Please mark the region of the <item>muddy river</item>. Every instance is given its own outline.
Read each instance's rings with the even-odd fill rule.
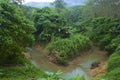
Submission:
[[[30,52],[32,55],[32,63],[36,66],[46,71],[50,71],[54,72],[58,70],[60,70],[64,73],[59,76],[66,79],[67,79],[76,77],[77,75],[84,76],[85,76],[86,80],[91,80],[91,78],[88,73],[91,67],[91,64],[95,62],[103,62],[107,60],[108,59],[106,53],[107,52],[102,51],[96,47],[92,47],[89,51],[83,52],[81,53],[84,54],[80,56],[75,58],[74,59],[69,61],[69,65],[67,66],[63,66],[57,65],[51,62],[50,62],[48,58],[44,52],[38,49],[34,48],[32,48]]]

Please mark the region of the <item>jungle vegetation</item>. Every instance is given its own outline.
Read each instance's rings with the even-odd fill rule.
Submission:
[[[51,4],[55,6],[54,7],[54,8],[47,7],[43,8],[36,8],[24,6],[22,4],[23,0],[0,0],[0,79],[3,80],[25,80],[29,78],[33,78],[37,80],[63,80],[58,77],[58,76],[61,72],[57,71],[59,72],[49,74],[50,72],[46,73],[43,71],[38,69],[27,59],[23,53],[26,49],[27,47],[31,47],[35,44],[45,44],[47,49],[49,50],[49,54],[47,55],[54,55],[54,57],[57,62],[57,64],[66,65],[71,58],[82,55],[78,52],[89,50],[92,45],[98,46],[100,49],[108,52],[109,59],[106,73],[102,78],[106,80],[120,80],[120,46],[120,1],[118,0],[87,0],[87,1],[84,5],[69,7],[64,6],[66,5],[63,0],[56,0]],[[85,80],[84,78],[76,77],[76,80]],[[8,67],[5,65],[12,65],[12,67]]]

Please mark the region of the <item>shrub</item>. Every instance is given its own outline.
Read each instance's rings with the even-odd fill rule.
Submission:
[[[49,44],[47,48],[49,49],[50,53],[54,53],[53,54],[56,58],[58,61],[59,62],[63,64],[68,62],[66,61],[68,60],[76,55],[80,55],[79,51],[82,51],[87,49],[90,48],[91,43],[89,39],[89,38],[86,37],[86,36],[75,34],[77,35],[72,36],[69,38],[63,39],[59,39],[54,41],[54,40]]]
[[[108,65],[108,69],[107,67],[108,72],[116,68],[120,67],[120,57],[118,56],[114,57],[111,57],[109,60]]]
[[[120,44],[119,44],[115,51],[119,54],[120,54]]]
[[[112,72],[107,73],[105,77],[107,78],[104,80],[120,80],[120,68],[117,68],[111,71]]]
[[[119,46],[118,46],[113,54],[110,56],[108,64],[108,69],[107,67],[108,72],[116,68],[120,67],[120,63],[119,65],[120,61],[120,50]]]
[[[53,9],[47,7],[40,9],[36,9],[34,12],[33,16],[33,20],[35,24],[35,26],[37,30],[34,34],[35,34],[36,38],[37,43],[38,42],[42,42],[40,43],[45,42],[49,42],[51,39],[52,35],[57,36],[55,37],[68,38],[70,36],[71,32],[71,26],[70,28],[67,24],[67,20],[64,18],[63,14],[58,13]]]
[[[35,30],[35,29],[32,22],[25,18],[26,17],[22,14],[22,10],[21,10],[15,5],[11,3],[10,4],[10,0],[0,0],[0,65],[13,64],[23,64],[27,61],[25,57],[22,53],[24,51],[25,47],[27,47],[31,46],[34,42],[34,38],[32,34]]]
[[[117,47],[120,42],[120,36],[119,38],[120,30],[120,19],[118,18],[114,18],[108,17],[110,18],[101,17],[97,17],[99,18],[94,18],[91,23],[90,25],[93,29],[92,28],[92,32],[94,32],[91,36],[90,35],[91,39],[98,43],[98,46],[102,49],[108,51],[109,53],[113,53]]]
[[[120,80],[120,76],[119,78],[120,72],[120,48],[119,44],[116,45],[118,45],[114,53],[110,56],[108,64],[107,72],[105,76],[105,80]]]
[[[107,46],[106,45],[106,49],[107,49],[112,52],[114,52],[116,48],[120,45],[120,36],[115,37],[117,38],[112,39],[111,43]]]
[[[35,80],[40,77],[45,77],[45,75],[43,71],[30,64],[26,64],[25,66],[18,66],[14,67],[16,66],[12,67],[0,67],[1,70],[2,68],[2,74],[0,74],[0,80],[29,80],[30,78],[34,78]]]

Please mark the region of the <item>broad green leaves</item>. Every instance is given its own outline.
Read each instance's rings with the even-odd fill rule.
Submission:
[[[12,64],[12,63],[16,64],[21,63],[21,65],[24,61],[23,62],[24,56],[25,55],[21,54],[21,53],[25,47],[31,46],[33,44],[34,40],[34,38],[32,34],[35,30],[34,26],[33,28],[33,23],[26,19],[22,13],[23,12],[19,9],[15,7],[18,7],[16,6],[15,5],[5,1],[1,1],[0,4],[0,52],[1,50],[0,55],[0,64]],[[23,56],[23,60],[22,58]]]
[[[116,18],[109,18],[97,17],[99,18],[94,18],[92,21],[90,26],[93,27],[92,32],[92,37],[91,37],[94,41],[98,41],[99,43],[98,44],[102,50],[103,49],[109,51],[110,53],[114,52],[117,46],[116,44],[119,44],[119,39],[120,29],[119,24],[120,26],[120,20]]]
[[[50,54],[55,55],[53,56],[57,59],[54,60],[57,60],[59,64],[61,64],[66,65],[68,60],[75,56],[76,55],[81,55],[79,52],[90,48],[91,44],[90,39],[85,36],[77,34],[74,34],[74,36],[72,36],[69,38],[63,39],[59,39],[59,37],[56,41],[56,39],[51,42],[48,46],[48,48],[50,52]]]
[[[69,33],[70,28],[68,27],[66,27],[66,20],[63,16],[62,14],[59,14],[52,9],[46,7],[46,8],[36,10],[33,15],[33,19],[35,24],[35,26],[37,30],[35,33],[36,39],[38,42],[43,42],[41,41],[48,42],[50,41],[52,36],[60,37],[65,38],[70,36],[70,31]]]

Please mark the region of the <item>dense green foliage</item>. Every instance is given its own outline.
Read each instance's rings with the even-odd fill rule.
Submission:
[[[118,71],[120,68],[120,47],[119,49],[120,43],[120,19],[118,18],[108,17],[110,18],[101,17],[97,17],[99,18],[94,18],[90,20],[92,21],[89,21],[89,26],[92,28],[90,32],[89,30],[89,34],[91,35],[89,35],[92,40],[93,42],[94,40],[94,44],[96,44],[102,49],[108,51],[109,54],[112,54],[109,59],[108,64],[107,72],[105,76],[105,80],[119,80],[120,76],[119,78],[120,71]],[[116,78],[115,76],[116,74]]]
[[[70,8],[69,8],[65,11],[64,12],[65,18],[67,19],[70,24],[70,25],[75,24],[75,23],[80,21],[82,17],[82,6],[75,6]]]
[[[66,3],[65,4],[64,0],[55,0],[52,4],[55,8],[57,11],[57,12],[61,13],[59,12],[62,12],[65,7]]]
[[[119,77],[120,73],[120,68],[117,68],[107,73],[106,76],[105,80],[120,80],[120,75]]]
[[[119,66],[120,68],[119,62],[120,64],[120,13],[120,8],[119,10],[120,5],[119,0],[88,0],[84,6],[80,6],[76,7],[79,9],[75,10],[76,8],[72,10],[71,8],[69,12],[69,13],[66,14],[67,19],[71,21],[69,22],[73,24],[71,25],[78,27],[74,24],[76,19],[77,24],[79,24],[79,29],[83,27],[86,31],[82,32],[86,35],[89,36],[91,40],[92,40],[95,45],[99,46],[102,50],[105,50],[110,54],[108,55],[112,54],[108,62],[108,66],[107,71],[105,76],[105,80],[118,80],[120,79],[119,74],[120,76]],[[80,15],[76,13],[75,15],[73,14],[73,13],[78,12],[80,13]],[[70,19],[74,18],[73,21]],[[75,16],[76,15],[78,15],[76,18]],[[73,17],[72,15],[74,15]],[[79,20],[78,18],[79,16]],[[69,14],[70,13],[72,14]]]
[[[106,79],[109,80],[119,80],[120,76],[119,78],[120,73],[119,69],[120,65],[119,67],[120,59],[120,47],[119,49],[120,43],[120,16],[119,12],[120,14],[120,8],[119,10],[120,5],[119,0],[88,0],[85,6],[82,6],[82,7],[78,9],[80,10],[81,8],[81,16],[78,17],[80,17],[79,21],[84,20],[81,23],[79,22],[82,26],[86,27],[87,31],[87,35],[91,37],[89,38],[92,39],[93,43],[98,45],[101,49],[108,51],[108,52],[113,55],[111,55],[109,60],[108,63],[108,67],[106,75]]]
[[[32,20],[32,15],[34,12],[35,8],[27,6],[19,5],[19,7],[22,11],[24,15],[27,19]]]
[[[117,55],[118,56],[113,56],[115,57],[111,56],[108,63],[108,69],[107,67],[108,72],[109,72],[115,69],[120,67],[120,63],[119,65],[120,61],[120,56],[119,58],[120,54],[119,56]],[[115,52],[114,54],[116,54]]]
[[[59,64],[60,63],[63,64],[67,64],[67,61],[76,55],[81,55],[81,53],[80,52],[86,49],[89,49],[91,45],[89,38],[86,38],[88,37],[81,35],[78,34],[74,35],[69,38],[64,39],[60,39],[56,40],[56,39],[51,42],[48,46],[48,48],[50,52],[50,54],[53,54],[57,60]]]
[[[3,64],[23,64],[25,59],[24,55],[21,53],[25,47],[31,46],[33,44],[34,40],[34,38],[32,34],[35,29],[33,26],[32,22],[31,22],[25,18],[20,9],[16,8],[16,6],[12,4],[7,1],[2,0],[1,2],[0,0],[0,65]]]
[[[87,18],[92,18],[99,17],[103,16],[101,17],[111,17],[120,18],[120,13],[119,15],[120,11],[120,8],[119,10],[120,5],[119,0],[87,0],[85,7],[84,5],[83,14],[84,12],[83,16]]]
[[[52,3],[55,7],[56,8],[65,8],[65,4],[67,4],[63,1],[65,0],[56,0]]]
[[[45,76],[44,72],[38,69],[34,66],[29,64],[25,64],[25,66],[21,66],[20,68],[20,66],[12,67],[0,67],[1,71],[2,69],[1,73],[3,74],[0,74],[0,80],[26,80],[31,78],[38,79],[40,77],[45,77]]]
[[[46,8],[36,10],[33,15],[33,19],[35,24],[35,26],[37,30],[35,33],[36,39],[36,41],[40,42],[41,41],[48,42],[50,41],[52,36],[61,37],[61,38],[65,38],[70,36],[70,28],[65,26],[67,25],[66,20],[62,15],[63,14],[59,14],[57,13],[52,9],[46,7]]]
[[[91,27],[93,28],[92,31],[93,32],[91,36],[92,39],[96,42],[97,41],[99,46],[101,47],[99,48],[109,51],[110,53],[114,52],[120,42],[119,40],[120,28],[120,19],[114,18],[108,18],[98,17],[100,18],[96,18],[91,21]]]
[[[96,44],[103,50],[104,50],[108,51],[109,55],[112,54],[109,59],[108,64],[107,72],[105,76],[105,80],[119,80],[120,76],[119,78],[120,71],[118,71],[120,66],[119,64],[120,62],[120,53],[119,49],[120,43],[120,19],[118,18],[113,18],[97,17],[99,18],[94,18],[90,20],[92,21],[89,21],[89,26],[91,27],[91,31],[87,31],[89,32],[89,35],[92,41],[94,41],[94,44]],[[116,74],[116,78],[115,76]]]
[[[119,80],[120,79],[119,74],[120,76],[120,63],[119,65],[120,61],[120,52],[119,45],[115,52],[111,55],[109,59],[108,64],[107,72],[105,76],[106,80]]]
[[[31,79],[40,80],[66,80],[68,79],[65,79],[59,78],[59,76],[62,72],[61,71],[53,72],[43,71],[39,69],[38,70],[35,66],[28,64],[24,65],[26,66],[18,67],[20,66],[12,67],[5,67],[7,68],[0,67],[1,68],[3,69],[0,69],[0,80],[33,80]],[[84,76],[80,77],[81,76],[76,76],[76,78],[70,79],[69,80],[85,80],[85,77]]]
[[[22,65],[29,61],[25,58],[25,55],[21,53],[28,47],[32,46],[35,40],[36,38],[36,43],[40,43],[47,42],[47,46],[50,52],[50,56],[56,60],[59,64],[67,64],[68,61],[76,56],[82,55],[82,51],[89,49],[91,45],[92,40],[93,44],[99,47],[103,50],[105,50],[109,53],[110,57],[108,62],[108,66],[107,71],[105,77],[106,80],[120,80],[120,63],[120,15],[120,1],[118,0],[87,0],[86,4],[84,5],[71,7],[69,8],[65,8],[65,5],[64,0],[56,0],[51,4],[53,4],[55,8],[51,8],[47,7],[41,9],[37,9],[20,5],[25,0],[0,0],[0,65],[8,65],[12,66],[18,64]],[[0,72],[0,79],[3,80],[25,80],[29,78],[34,78],[40,80],[64,80],[59,78],[58,77],[61,72],[52,73],[50,72],[44,72],[37,69],[33,66],[29,65],[24,65],[26,66],[5,68],[1,67]],[[78,75],[75,80],[85,80],[84,78],[80,78]],[[36,32],[35,30],[36,27]],[[35,39],[34,38],[35,35]]]

